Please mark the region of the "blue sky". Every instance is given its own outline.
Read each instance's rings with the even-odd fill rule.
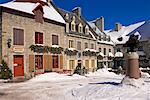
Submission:
[[[124,25],[127,25],[135,23],[141,21],[146,20],[150,20],[150,0],[53,0],[55,4],[59,7],[69,11],[71,11],[74,7],[79,6],[82,8],[82,13],[83,17],[87,20],[94,20],[94,19],[99,17],[102,16],[105,18],[105,29],[114,28],[114,24],[117,22],[119,22]]]
[[[82,8],[82,13],[83,17],[87,20],[93,20],[101,16],[103,16],[105,19],[105,29],[107,29],[114,28],[114,24],[117,22],[119,22],[124,25],[128,25],[134,23],[145,20],[150,20],[150,0],[53,0],[55,4],[59,7],[69,11],[71,11],[74,7],[79,6]],[[2,2],[12,1],[10,0],[0,0],[0,4]]]

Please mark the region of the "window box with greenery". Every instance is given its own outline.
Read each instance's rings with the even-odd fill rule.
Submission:
[[[71,50],[71,49],[66,48],[64,52],[65,52],[66,55],[73,56],[77,55],[78,51],[74,49]]]
[[[50,47],[50,52],[54,54],[61,54],[63,50],[63,48],[61,47]]]
[[[84,56],[91,56],[89,57],[93,56],[97,56],[98,52],[87,50],[88,51],[83,51],[82,54]]]
[[[37,53],[50,53],[48,52],[55,54],[61,54],[63,50],[63,48],[61,47],[52,47],[46,46],[36,45],[32,45],[28,48],[32,49],[30,50]]]

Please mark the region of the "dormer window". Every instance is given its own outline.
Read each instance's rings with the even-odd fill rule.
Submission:
[[[101,34],[99,37],[100,42],[101,40],[102,42],[103,37]]]
[[[73,16],[71,24],[71,31],[75,32],[76,30],[75,17],[76,16]]]
[[[75,23],[73,21],[71,24],[71,31],[75,32]]]
[[[69,15],[70,14],[66,13],[65,17],[68,21],[69,19]]]
[[[75,17],[74,15],[72,20],[75,21]]]
[[[85,31],[85,33],[88,34],[89,32],[89,28],[86,24]]]
[[[107,37],[108,42],[110,42],[110,36]]]
[[[96,31],[96,27],[94,27],[93,30]]]
[[[79,33],[83,33],[83,27],[81,23],[80,23],[78,27],[78,31]]]

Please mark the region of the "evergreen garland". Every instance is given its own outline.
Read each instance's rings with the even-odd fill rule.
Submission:
[[[64,49],[66,50],[64,51],[66,55],[73,56],[77,55],[78,51],[76,50],[70,50],[67,48],[68,49]]]
[[[30,50],[37,53],[50,53],[48,52],[55,54],[61,54],[63,50],[63,48],[61,47],[57,47],[59,48],[55,47],[43,46],[36,45],[32,45],[28,48],[32,49]]]
[[[88,50],[89,51],[83,51],[82,54],[84,56],[91,56],[89,57],[93,56],[97,56],[97,52],[92,51]]]

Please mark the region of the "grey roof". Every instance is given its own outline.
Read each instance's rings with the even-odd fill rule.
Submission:
[[[55,6],[55,7],[60,14],[61,14],[65,21],[69,23],[72,22],[73,15],[75,17],[75,21],[76,25],[79,25],[81,22],[84,28],[87,24],[89,27],[89,29],[95,37],[97,37],[97,33],[96,35],[95,31],[93,31],[93,30],[82,16],[80,16],[80,18],[75,14],[72,12],[67,11],[63,9],[59,8]],[[92,36],[90,33],[88,36],[86,35],[82,35],[82,33],[79,33],[74,35],[77,35],[89,37],[92,38]],[[69,19],[64,18],[66,17],[66,13],[67,14],[69,15]],[[72,33],[76,33],[78,32],[70,32]]]

